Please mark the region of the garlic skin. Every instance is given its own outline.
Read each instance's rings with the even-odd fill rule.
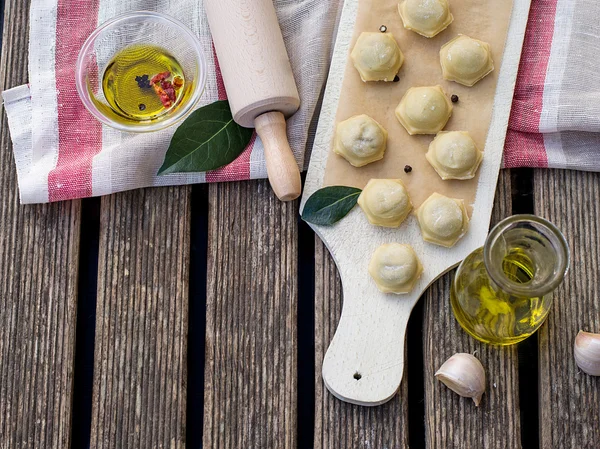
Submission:
[[[482,396],[485,391],[486,378],[484,368],[478,359],[472,355],[467,353],[457,353],[448,359],[439,369],[435,374],[435,377],[453,391],[463,397],[468,397],[473,399],[475,406],[479,406]]]
[[[600,334],[595,333],[585,332],[580,330],[576,337],[574,345],[574,356],[577,366],[584,372],[593,376],[600,376]]]

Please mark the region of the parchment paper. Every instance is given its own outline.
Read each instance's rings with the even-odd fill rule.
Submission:
[[[392,33],[405,57],[405,61],[398,74],[400,82],[363,82],[348,55],[340,99],[336,117],[336,123],[358,114],[367,114],[379,122],[388,132],[387,150],[383,159],[360,168],[353,167],[344,159],[330,150],[323,185],[344,185],[362,188],[371,178],[400,178],[405,182],[415,209],[432,193],[437,192],[451,197],[464,199],[467,205],[474,203],[478,177],[465,181],[451,180],[443,181],[427,161],[425,154],[434,135],[410,136],[396,118],[394,111],[400,100],[408,88],[415,86],[441,85],[448,96],[457,94],[460,100],[453,104],[453,113],[444,130],[460,130],[469,132],[479,148],[485,152],[484,146],[491,118],[494,96],[512,9],[513,0],[450,0],[450,9],[455,19],[448,28],[430,40],[404,28],[397,8],[398,0],[360,0],[355,28],[350,51],[362,31],[378,31],[381,25],[386,25],[388,33]],[[495,70],[471,88],[443,79],[439,58],[439,51],[442,45],[460,34],[464,34],[490,43]],[[406,164],[412,166],[412,172],[407,174],[403,171]]]

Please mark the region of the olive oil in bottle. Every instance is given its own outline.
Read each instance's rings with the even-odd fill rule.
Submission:
[[[168,114],[170,110],[178,107],[184,99],[186,90],[184,73],[181,66],[175,58],[163,48],[153,45],[137,44],[126,47],[115,55],[105,69],[102,79],[102,87],[105,99],[115,114],[127,121],[143,121],[154,120]]]
[[[530,336],[542,325],[548,314],[552,303],[553,291],[562,281],[568,265],[568,248],[562,234],[550,223],[538,217],[521,215],[510,217],[497,225],[487,238],[485,246],[474,251],[459,266],[451,289],[450,300],[455,317],[464,329],[475,338],[490,344],[507,345],[519,342]]]

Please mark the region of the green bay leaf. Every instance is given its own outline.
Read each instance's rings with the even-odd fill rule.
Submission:
[[[172,138],[163,163],[158,171],[158,175],[181,172],[202,172],[219,168],[230,163],[238,157],[247,146],[253,134],[253,129],[242,127],[233,121],[228,101],[222,100],[210,104],[196,110],[178,127]]]
[[[330,186],[318,190],[311,195],[305,204],[302,214],[302,219],[307,222],[319,225],[332,225],[348,214],[355,205],[362,190],[357,188],[345,186]]]

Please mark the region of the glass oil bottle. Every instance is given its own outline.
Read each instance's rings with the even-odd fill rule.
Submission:
[[[456,319],[470,335],[486,343],[498,345],[510,345],[521,341],[533,334],[546,319],[552,303],[554,291],[563,280],[569,266],[569,251],[565,238],[553,224],[541,218],[531,215],[515,215],[500,222],[490,233],[483,247],[472,252],[459,266],[451,290],[451,304]]]

